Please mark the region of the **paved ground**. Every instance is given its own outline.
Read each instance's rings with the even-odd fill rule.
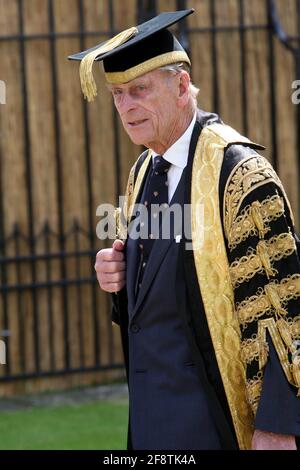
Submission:
[[[12,398],[4,398],[0,399],[0,411],[9,411],[20,410],[35,407],[74,405],[74,404],[87,403],[103,400],[123,401],[126,402],[128,398],[127,384],[117,384],[80,388],[67,391],[45,393],[28,395],[16,396]]]

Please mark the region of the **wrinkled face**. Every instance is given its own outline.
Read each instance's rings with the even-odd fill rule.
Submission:
[[[164,71],[159,70],[155,70],[124,84],[110,86],[115,105],[122,121],[124,128],[133,142],[138,145],[143,145],[150,148],[168,140],[168,135],[173,128],[180,112],[177,96],[176,76]]]

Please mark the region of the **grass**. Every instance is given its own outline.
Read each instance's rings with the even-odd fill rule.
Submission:
[[[126,449],[128,404],[123,402],[116,402],[103,401],[87,404],[40,408],[31,408],[27,410],[1,412],[0,419],[0,450],[109,450]]]

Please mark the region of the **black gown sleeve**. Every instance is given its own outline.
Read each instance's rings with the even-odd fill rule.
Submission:
[[[235,169],[231,172],[224,196],[224,228],[230,276],[234,292],[235,310],[239,320],[241,335],[241,357],[245,366],[247,385],[247,397],[255,416],[255,428],[276,433],[289,434],[300,436],[300,348],[300,266],[298,248],[299,241],[295,233],[292,213],[283,187],[275,172],[264,158],[257,154],[237,164]]]

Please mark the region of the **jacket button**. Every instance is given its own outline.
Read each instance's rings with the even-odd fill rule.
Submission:
[[[140,330],[140,326],[137,324],[135,323],[131,325],[131,329],[130,327],[132,333],[138,333]]]

